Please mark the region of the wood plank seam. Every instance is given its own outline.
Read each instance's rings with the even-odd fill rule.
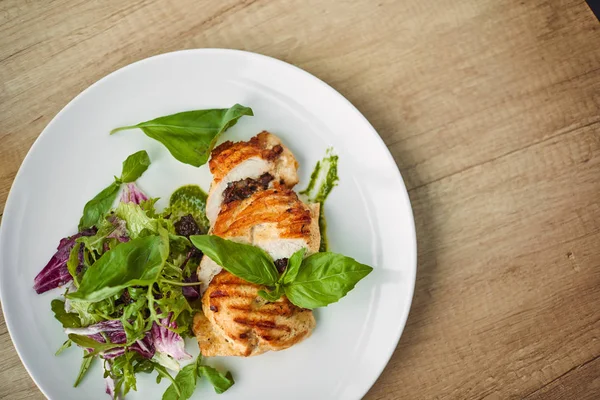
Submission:
[[[567,371],[559,376],[551,380],[539,388],[530,393],[525,396],[524,395],[524,400],[534,395],[538,392],[542,390],[553,383],[566,376],[576,370],[581,368],[590,363],[591,363],[600,358],[600,354],[591,359],[572,368]]]

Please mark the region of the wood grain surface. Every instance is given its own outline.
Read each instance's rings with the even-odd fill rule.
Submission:
[[[0,215],[19,166],[36,137],[63,106],[87,86],[116,69],[146,57],[179,49],[209,47],[237,48],[262,53],[293,63],[331,84],[358,107],[372,123],[390,149],[407,183],[415,215],[420,252],[415,296],[407,327],[389,364],[366,399],[598,399],[600,393],[600,25],[584,1],[459,0],[301,1],[233,0],[45,1],[1,0],[0,9]],[[37,399],[43,397],[25,371],[11,343],[4,321],[0,318],[0,399]]]

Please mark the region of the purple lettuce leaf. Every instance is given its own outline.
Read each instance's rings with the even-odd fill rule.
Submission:
[[[91,228],[83,231],[72,236],[61,239],[56,252],[38,275],[34,278],[34,288],[39,295],[49,290],[54,289],[71,281],[72,277],[69,272],[66,265],[71,251],[75,244],[75,240],[82,236],[91,236],[97,233],[95,228]]]
[[[106,385],[105,392],[112,398],[110,399],[115,400],[122,399],[121,393],[116,393],[115,390],[115,382],[110,373],[111,369],[111,367],[110,363],[105,363],[105,369],[107,373],[105,379],[105,387]]]
[[[147,201],[148,197],[140,190],[134,182],[126,184],[123,191],[121,195],[120,202],[127,203],[132,202],[139,205],[143,201]]]
[[[108,337],[108,342],[116,344],[123,344],[127,343],[127,338],[121,321],[117,320],[110,320],[97,323],[84,328],[71,328],[65,329],[65,334],[71,334],[84,335],[100,343],[106,343]],[[149,359],[153,357],[155,349],[151,332],[146,332],[145,337],[138,340],[128,347],[129,349],[137,352],[144,357]],[[111,359],[124,354],[125,348],[121,347],[111,349],[99,354],[106,359]]]
[[[190,276],[184,278],[184,282],[189,283],[198,283],[198,286],[182,286],[182,292],[184,296],[191,301],[197,300],[200,296],[200,283],[197,275],[195,272],[190,274]],[[185,268],[191,257],[195,255],[197,249],[191,249],[188,253],[181,267],[182,271]]]
[[[105,392],[114,400],[118,398],[119,397],[115,397],[115,383],[113,378],[109,375],[105,378],[105,383],[106,387]]]
[[[157,352],[162,353],[173,358],[173,359],[178,360],[190,359],[193,357],[185,351],[184,346],[185,343],[182,337],[168,328],[174,329],[178,328],[176,322],[170,320],[174,313],[170,313],[166,318],[160,320],[161,325],[154,323],[151,330],[154,344]]]
[[[200,296],[198,289],[198,286],[184,286],[186,287],[182,287],[182,292],[183,294],[187,299],[192,301],[198,299]]]

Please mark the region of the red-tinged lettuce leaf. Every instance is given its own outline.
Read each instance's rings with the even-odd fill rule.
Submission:
[[[120,398],[120,396],[115,396],[115,383],[113,378],[109,375],[108,374],[105,378],[105,391],[111,398],[111,399],[115,400]]]
[[[176,360],[190,359],[193,357],[184,350],[184,341],[182,337],[170,329],[177,329],[177,325],[175,321],[171,321],[173,313],[170,313],[168,317],[160,320],[161,325],[154,323],[151,330],[152,334],[153,342],[157,352],[159,352],[171,357]]]
[[[64,331],[69,335],[74,335],[85,336],[95,341],[100,345],[109,343],[114,344],[127,344],[127,338],[121,320],[111,320],[109,321],[104,321],[82,328],[69,328]],[[148,331],[144,338],[137,340],[130,345],[128,349],[138,352],[141,356],[149,359],[153,357],[155,352],[155,348],[152,335]],[[112,359],[125,353],[126,349],[123,347],[114,347],[116,348],[101,349],[99,354],[105,359]],[[99,347],[93,346],[93,342],[85,341],[74,341],[81,346],[91,346],[87,347],[91,352]]]
[[[49,290],[54,289],[71,281],[72,277],[68,270],[67,265],[71,250],[74,247],[76,239],[82,236],[93,236],[96,232],[96,228],[83,230],[83,231],[75,235],[61,239],[56,252],[52,257],[48,263],[34,279],[34,288],[39,295]]]
[[[144,201],[150,200],[144,192],[140,190],[134,182],[126,184],[121,195],[120,202],[127,203],[132,202],[139,205]]]

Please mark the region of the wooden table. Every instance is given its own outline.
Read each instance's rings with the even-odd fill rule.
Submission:
[[[459,0],[300,1],[232,0],[206,1],[43,1],[3,0],[0,5],[0,215],[18,167],[38,134],[65,104],[94,81],[131,62],[160,53],[187,48],[214,47],[236,48],[259,52],[290,62],[325,80],[352,101],[373,124],[390,149],[407,183],[415,215],[419,247],[418,281],[409,322],[391,361],[367,399],[509,399],[600,399],[600,25],[583,1]],[[43,398],[17,357],[4,323],[0,318],[0,399]]]

